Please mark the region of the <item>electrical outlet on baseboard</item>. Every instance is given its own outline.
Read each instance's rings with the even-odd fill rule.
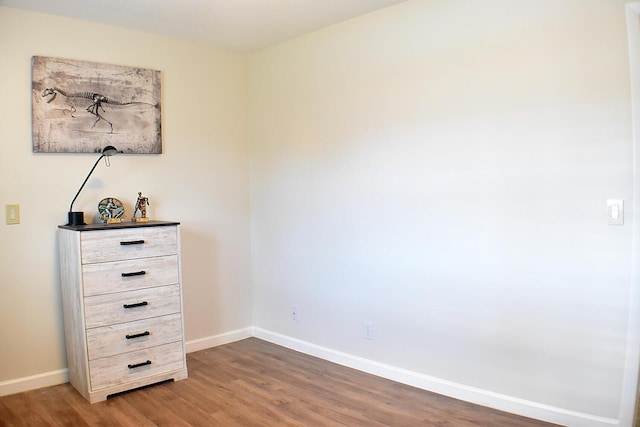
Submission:
[[[374,335],[374,329],[373,322],[369,321],[365,321],[364,324],[364,339],[371,341],[373,341]]]

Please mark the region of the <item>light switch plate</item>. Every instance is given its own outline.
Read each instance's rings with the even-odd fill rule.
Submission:
[[[5,205],[6,211],[6,223],[7,225],[16,224],[20,224],[20,208],[19,204],[7,204]]]
[[[624,201],[620,199],[608,199],[607,202],[607,219],[609,225],[624,225]]]

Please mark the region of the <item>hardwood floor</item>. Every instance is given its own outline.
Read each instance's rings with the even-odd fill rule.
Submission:
[[[0,398],[0,426],[237,426],[456,426],[527,427],[552,425],[463,402],[383,379],[309,356],[255,338],[251,338],[226,345],[188,354],[189,379],[177,382],[169,382],[112,397],[105,402],[90,405],[68,384],[46,388]]]

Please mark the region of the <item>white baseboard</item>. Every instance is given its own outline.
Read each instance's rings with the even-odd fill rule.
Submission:
[[[186,341],[185,346],[186,353],[189,353],[226,344],[254,336],[253,335],[253,328],[249,327],[221,334],[194,340]]]
[[[450,397],[511,413],[556,424],[575,427],[603,427],[620,425],[619,420],[569,410],[509,396],[437,378],[341,352],[259,328],[250,327],[225,333],[185,342],[187,354],[193,352],[226,344],[253,336],[303,353],[381,377]],[[8,395],[60,384],[68,382],[68,368],[55,371],[0,382],[0,396]]]
[[[60,369],[60,370],[24,377],[9,380],[0,382],[0,396],[4,396],[28,391],[40,388],[63,384],[69,381],[68,373],[68,369]]]
[[[361,371],[443,395],[506,412],[561,425],[576,427],[595,427],[616,426],[620,425],[619,420],[569,410],[509,396],[437,378],[341,352],[259,328],[253,328],[253,335],[258,338],[307,354]]]

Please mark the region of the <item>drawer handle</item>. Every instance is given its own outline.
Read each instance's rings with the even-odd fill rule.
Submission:
[[[143,270],[141,271],[126,273],[121,273],[121,276],[124,277],[129,277],[145,275],[146,273],[147,272]]]
[[[121,240],[120,245],[124,246],[129,245],[136,245],[143,244],[146,242],[143,240],[134,240],[130,241],[122,241]]]
[[[128,364],[128,368],[130,369],[134,369],[140,367],[148,365],[150,365],[153,363],[149,360],[146,361],[141,363],[133,364]]]
[[[132,339],[147,336],[151,335],[149,331],[145,331],[145,332],[134,334],[129,335],[129,334],[126,335],[126,339]]]
[[[132,304],[124,304],[123,306],[125,309],[139,307],[148,305],[148,304],[149,303],[146,301],[141,302]]]

